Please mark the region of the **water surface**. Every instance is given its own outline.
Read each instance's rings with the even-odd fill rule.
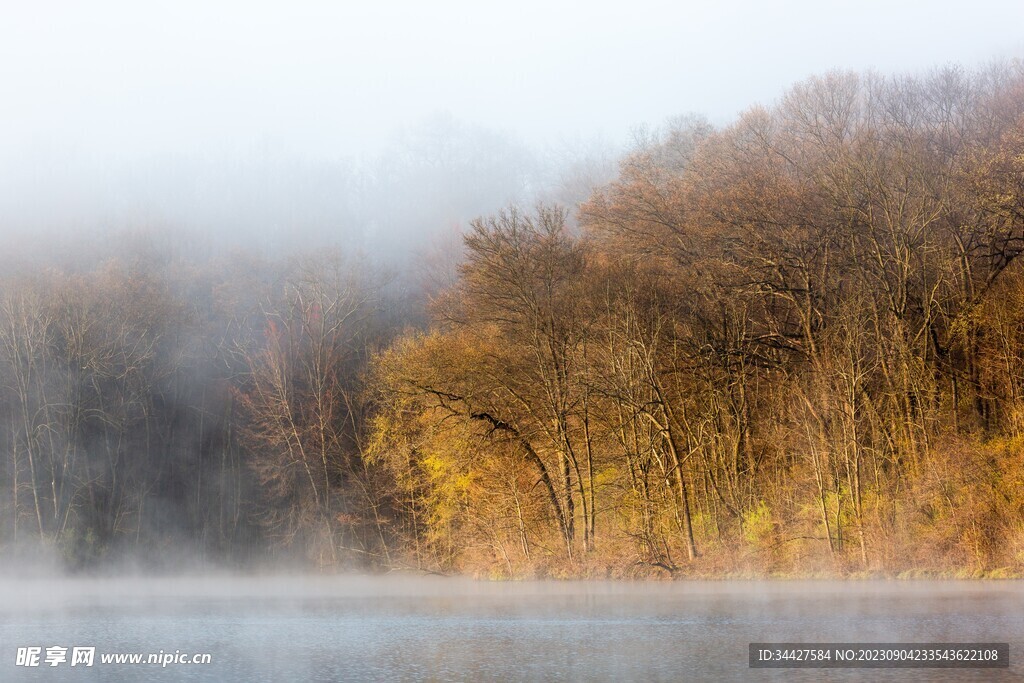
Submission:
[[[0,581],[0,680],[5,681],[434,681],[661,681],[728,680],[789,681],[1024,680],[1024,588],[1017,582],[541,582],[493,583],[435,577],[221,577],[199,578],[24,579]],[[746,656],[749,642],[897,642],[1009,641],[1012,662],[1010,670],[750,670]],[[211,664],[103,664],[103,653],[162,653],[210,653]],[[96,647],[93,667],[44,664],[49,646],[74,647]],[[17,647],[41,646],[40,667],[16,666]]]

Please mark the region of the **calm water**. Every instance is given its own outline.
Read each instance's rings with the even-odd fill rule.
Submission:
[[[551,582],[487,583],[437,578],[293,577],[218,579],[0,580],[0,681],[509,681],[679,681],[704,680],[807,681],[832,680],[1024,680],[1024,586],[1016,582],[797,582],[559,583]],[[998,641],[1011,643],[1011,670],[750,670],[747,665],[747,643],[764,641]],[[211,653],[212,664],[102,664],[103,653],[157,653]],[[81,646],[96,647],[94,666],[45,665],[46,648]],[[18,647],[42,647],[40,667],[16,666]]]

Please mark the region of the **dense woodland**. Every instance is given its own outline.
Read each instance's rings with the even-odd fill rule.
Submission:
[[[76,570],[127,562],[146,567],[296,562],[322,568],[462,572],[494,577],[909,573],[1000,576],[1024,573],[1024,271],[1024,64],[1018,62],[971,71],[948,67],[919,77],[833,73],[797,84],[770,107],[755,107],[724,128],[690,117],[642,139],[620,163],[618,176],[575,205],[514,206],[471,222],[456,253],[451,278],[435,253],[434,277],[370,265],[358,255],[320,251],[281,256],[200,248],[168,238],[138,239],[77,260],[4,257],[0,283],[0,550],[7,558],[44,546]]]

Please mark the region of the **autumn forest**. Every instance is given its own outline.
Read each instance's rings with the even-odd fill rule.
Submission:
[[[891,576],[1018,576],[1024,570],[1024,261],[1024,63],[1012,62],[974,70],[948,67],[913,76],[831,73],[800,82],[768,106],[751,108],[727,126],[686,117],[641,140],[618,162],[617,174],[576,201],[512,205],[473,220],[445,253],[450,273],[425,287],[402,269],[379,268],[356,252],[311,249],[280,255],[194,248],[170,238],[144,238],[74,261],[4,254],[0,278],[0,556],[50,553],[68,570],[287,563],[326,570],[458,572],[482,577]]]

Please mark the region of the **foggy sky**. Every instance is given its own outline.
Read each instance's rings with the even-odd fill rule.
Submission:
[[[0,232],[37,213],[56,223],[143,215],[163,223],[182,220],[173,207],[199,201],[217,204],[204,226],[235,210],[221,199],[256,158],[279,176],[292,176],[273,165],[280,158],[310,165],[343,163],[316,177],[322,185],[349,173],[353,160],[381,157],[439,117],[472,131],[494,131],[526,150],[562,149],[602,141],[611,146],[625,144],[634,128],[693,111],[723,124],[754,103],[769,103],[798,79],[833,68],[910,71],[956,62],[972,66],[990,59],[1024,55],[1024,4],[1017,0],[891,2],[887,0],[744,2],[550,2],[256,2],[179,0],[171,2],[51,1],[24,3],[4,1],[0,29]],[[214,184],[182,191],[180,179],[215,175]]]

